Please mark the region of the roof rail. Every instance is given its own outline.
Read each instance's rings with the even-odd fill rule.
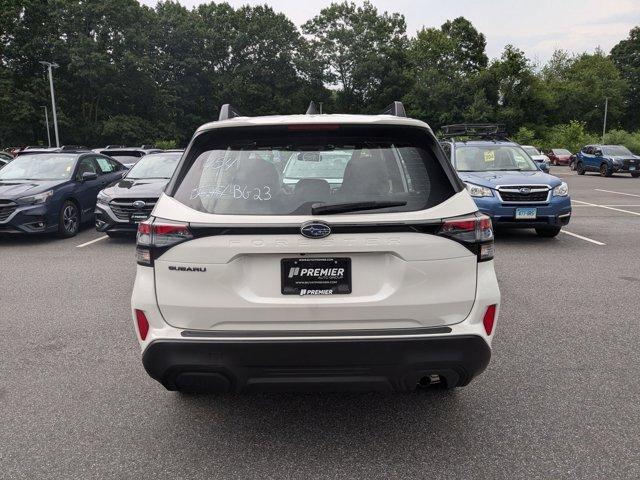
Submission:
[[[230,104],[224,104],[221,108],[220,110],[219,117],[218,121],[221,121],[230,119],[241,116],[240,115],[240,113]]]
[[[455,124],[442,126],[441,129],[443,133],[442,136],[447,138],[459,136],[465,136],[485,138],[502,138],[507,139],[505,130],[503,124],[478,124]]]
[[[381,113],[381,115],[391,115],[399,117],[407,117],[405,109],[402,102],[398,101],[394,101],[394,102],[387,106]]]
[[[307,109],[305,114],[308,115],[316,115],[320,113],[314,101],[311,101]]]

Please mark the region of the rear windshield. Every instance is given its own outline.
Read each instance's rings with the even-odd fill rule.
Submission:
[[[552,152],[556,155],[571,155],[571,152],[565,149],[553,149]]]
[[[175,181],[178,185],[172,187],[175,199],[190,207],[206,213],[244,215],[310,215],[313,206],[366,202],[394,202],[399,205],[370,210],[366,213],[381,213],[422,210],[439,204],[454,194],[456,189],[434,154],[437,144],[423,129],[409,127],[371,126],[326,126],[308,130],[295,127],[284,127],[220,129],[205,133],[196,138]]]
[[[133,164],[138,162],[145,154],[144,152],[134,151],[117,151],[108,150],[101,152],[117,160],[121,163],[126,164]]]

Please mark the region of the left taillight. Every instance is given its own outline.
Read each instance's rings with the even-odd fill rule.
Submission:
[[[193,238],[193,234],[187,224],[174,222],[163,221],[156,219],[150,219],[139,224],[137,234],[136,257],[138,265],[152,266],[155,258],[157,258],[169,248]]]
[[[478,214],[473,216],[459,217],[449,218],[444,220],[439,230],[438,234],[452,239],[462,244],[477,255],[479,261],[487,261],[493,259],[494,255],[494,234],[491,220],[487,215]]]

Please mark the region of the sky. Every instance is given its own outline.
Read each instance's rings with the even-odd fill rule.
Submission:
[[[379,11],[404,13],[407,23],[407,32],[411,35],[423,27],[438,27],[447,20],[462,16],[468,18],[487,38],[487,53],[491,59],[499,57],[505,45],[512,44],[524,51],[529,58],[539,64],[547,62],[554,50],[561,48],[573,53],[592,52],[599,46],[607,53],[618,42],[627,37],[632,27],[640,25],[640,0],[371,0]],[[275,10],[284,13],[298,26],[319,13],[322,8],[330,4],[333,0],[225,0],[233,6],[268,4]],[[189,7],[210,1],[188,0],[179,0],[181,4]],[[139,0],[143,4],[154,6],[157,0]]]

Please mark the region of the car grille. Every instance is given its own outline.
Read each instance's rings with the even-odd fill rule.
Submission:
[[[153,198],[135,198],[133,199],[120,199],[112,200],[109,204],[115,216],[120,220],[129,221],[132,213],[143,213],[147,215],[150,215],[156,203],[157,199]],[[137,201],[145,201],[145,206],[141,208],[137,208],[132,204]]]
[[[530,203],[534,202],[543,203],[547,201],[549,193],[550,187],[538,185],[521,185],[517,186],[510,186],[498,187],[498,193],[503,203]]]
[[[4,221],[8,219],[13,213],[17,208],[17,204],[9,200],[0,200],[0,221]]]

